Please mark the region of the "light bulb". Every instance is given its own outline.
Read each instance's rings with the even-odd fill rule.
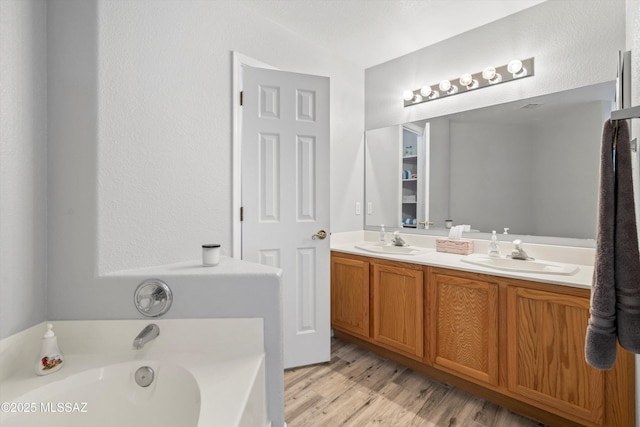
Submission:
[[[482,73],[482,77],[487,80],[491,80],[491,79],[495,78],[496,74],[496,69],[493,67],[488,67],[484,69]]]
[[[473,81],[472,75],[467,73],[460,76],[459,81],[462,86],[469,86]]]
[[[403,92],[403,99],[406,101],[411,101],[414,97],[414,92],[410,90],[407,90]]]
[[[515,74],[522,70],[522,63],[520,60],[516,59],[511,61],[510,61],[507,67],[508,71],[513,74]]]
[[[420,94],[424,97],[429,97],[432,93],[433,92],[430,86],[423,86],[420,91]]]
[[[468,89],[473,89],[479,86],[477,80],[473,79],[472,75],[468,73],[467,73],[460,76],[459,81],[460,85],[464,86]]]
[[[450,84],[452,83],[448,80],[442,80],[439,84],[439,88],[441,91],[446,93],[447,95],[451,95],[457,92],[458,90],[457,86]]]
[[[527,74],[527,70],[523,66],[522,61],[516,59],[511,61],[510,61],[507,67],[508,72],[510,72],[513,76],[514,77],[522,77],[526,75]]]
[[[423,97],[419,94],[416,94],[414,98],[414,103],[419,103],[423,101]]]
[[[442,80],[439,84],[439,89],[444,92],[448,92],[451,88],[452,86],[450,81],[448,80]]]
[[[488,67],[483,70],[482,74],[483,78],[487,80],[491,84],[493,84],[498,83],[502,81],[502,76],[498,73],[497,73],[495,68],[493,67]]]

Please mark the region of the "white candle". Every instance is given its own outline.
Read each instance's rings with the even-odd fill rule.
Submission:
[[[220,244],[204,244],[202,246],[203,266],[215,266],[219,264],[220,256]]]

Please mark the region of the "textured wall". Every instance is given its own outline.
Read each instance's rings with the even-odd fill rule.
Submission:
[[[415,52],[366,70],[365,77],[365,130],[463,111],[607,81],[615,79],[617,51],[624,48],[625,4],[622,0],[590,0],[586,8],[584,0],[549,0],[539,5]],[[535,77],[409,107],[403,108],[402,94],[404,90],[418,88],[426,84],[433,84],[443,79],[451,79],[465,72],[477,72],[489,65],[502,65],[514,58],[535,57]]]
[[[48,246],[61,249],[49,259],[53,269],[51,285],[54,289],[68,281],[66,269],[83,270],[77,286],[97,268],[98,274],[197,258],[203,241],[222,242],[224,254],[231,254],[231,51],[236,51],[284,70],[329,76],[331,80],[331,223],[332,232],[362,228],[361,217],[354,216],[353,203],[362,199],[363,70],[250,12],[235,1],[84,1],[53,0],[49,2],[51,78],[59,82],[50,98],[50,108],[56,115],[50,137],[55,150],[50,175],[50,195],[55,205],[50,207],[50,222],[56,226]]]
[[[44,0],[1,0],[0,5],[0,230],[0,339],[22,330],[46,319],[46,97],[46,8]]]

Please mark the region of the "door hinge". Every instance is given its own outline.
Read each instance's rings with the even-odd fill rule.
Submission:
[[[240,91],[240,106],[244,105],[243,104],[243,91]]]
[[[243,221],[244,219],[244,212],[243,207],[240,207],[240,221]]]

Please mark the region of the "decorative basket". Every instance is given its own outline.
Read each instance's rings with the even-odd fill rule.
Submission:
[[[443,252],[455,254],[466,255],[473,253],[473,241],[465,239],[454,240],[442,238],[438,238],[436,241],[436,250],[439,252]]]

